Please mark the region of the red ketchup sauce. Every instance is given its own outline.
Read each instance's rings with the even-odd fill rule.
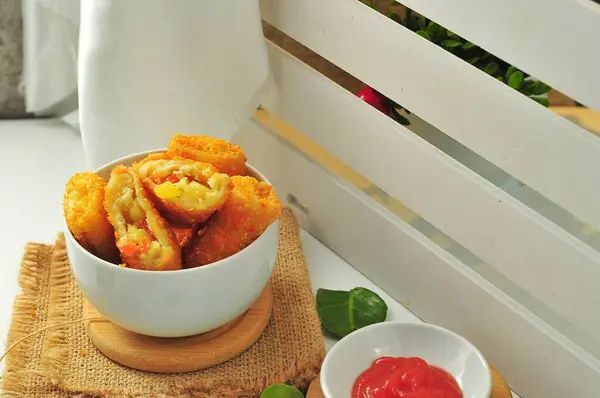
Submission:
[[[458,384],[452,375],[440,368],[430,365],[422,359],[414,357],[409,358],[399,357],[381,357],[373,362],[369,368],[359,375],[354,384],[351,398],[463,398],[463,394]]]

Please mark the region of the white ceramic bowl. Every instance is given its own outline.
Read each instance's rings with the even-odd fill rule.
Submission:
[[[491,373],[488,365],[482,354],[469,342],[461,336],[440,327],[424,323],[406,323],[389,321],[369,326],[358,330],[340,340],[327,354],[321,370],[321,385],[326,398],[350,398],[353,385],[357,377],[372,364],[375,359],[383,356],[406,357],[420,357],[430,364],[441,368],[450,373],[456,379],[462,390],[465,398],[489,398],[491,391]]]
[[[159,337],[184,337],[210,331],[233,320],[247,310],[260,295],[267,284],[276,260],[279,235],[279,222],[275,221],[258,239],[236,254],[220,261],[197,268],[172,271],[145,271],[119,267],[92,255],[75,240],[65,223],[64,228],[68,256],[73,274],[84,295],[94,307],[114,323],[128,330],[141,334]],[[130,165],[134,161],[142,159],[150,153],[164,151],[156,150],[131,155],[117,160],[95,171],[106,179],[116,164]],[[262,181],[269,182],[266,178],[248,164],[247,173]]]

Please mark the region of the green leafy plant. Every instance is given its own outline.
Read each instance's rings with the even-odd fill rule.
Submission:
[[[260,398],[304,398],[304,394],[296,388],[292,386],[284,384],[276,384],[269,387],[262,392]]]
[[[552,88],[542,82],[535,79],[529,75],[465,39],[424,16],[418,14],[407,8],[406,18],[402,18],[395,12],[388,14],[390,18],[406,27],[425,39],[435,44],[512,88],[529,97],[544,106],[549,106],[549,101],[546,95]],[[392,111],[390,116],[405,125],[409,124],[408,120],[397,112],[404,108],[400,105],[388,99]],[[372,0],[360,0],[373,9],[377,8]]]
[[[357,287],[349,291],[318,289],[316,297],[317,305],[317,311],[323,326],[327,331],[338,338],[342,338],[356,330],[369,325],[385,321],[387,314],[387,304],[380,296],[368,289],[360,287]]]
[[[530,76],[514,67],[474,44],[464,39],[451,31],[444,28],[438,24],[409,10],[404,25],[423,37],[481,70],[525,95],[536,99],[540,96],[546,94],[551,88],[542,82],[535,80]]]

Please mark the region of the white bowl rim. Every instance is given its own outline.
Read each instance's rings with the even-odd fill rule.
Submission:
[[[440,326],[424,322],[418,322],[394,321],[390,320],[370,325],[357,330],[351,333],[338,341],[328,352],[322,364],[321,379],[321,386],[324,393],[328,396],[333,396],[329,390],[326,382],[327,374],[326,369],[331,357],[339,350],[341,350],[340,345],[346,345],[352,343],[355,339],[359,339],[361,335],[367,333],[372,330],[377,329],[400,327],[411,327],[431,329],[450,336],[460,341],[472,350],[483,363],[486,370],[486,389],[485,396],[487,397],[491,394],[492,386],[492,378],[490,366],[480,350],[471,342],[461,335],[448,329],[444,328]]]
[[[112,263],[94,255],[79,244],[72,234],[67,224],[66,220],[63,215],[64,233],[84,254],[94,260],[96,260],[103,266],[108,266],[116,270],[114,272],[131,272],[147,274],[184,273],[199,272],[200,269],[213,268],[227,262],[233,261],[233,258],[241,254],[252,245],[263,239],[264,232],[249,245],[236,253],[221,260],[201,266],[197,267],[183,269],[159,271],[143,270],[126,267],[122,267],[117,264]],[[102,166],[92,172],[98,173],[100,170],[115,166],[129,159],[154,153],[167,151],[165,147],[161,149],[157,149],[139,152],[121,157]],[[270,181],[259,171],[249,163],[247,161],[245,166],[261,177],[263,181],[271,185]],[[268,226],[267,229],[277,224],[280,219],[276,219],[273,223]]]

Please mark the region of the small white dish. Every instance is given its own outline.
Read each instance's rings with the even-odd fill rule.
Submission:
[[[443,369],[454,377],[463,391],[464,398],[489,398],[492,384],[490,368],[485,359],[475,346],[460,335],[440,327],[424,323],[407,323],[391,321],[373,325],[357,330],[339,341],[328,353],[322,366],[320,379],[325,398],[351,398],[353,384],[360,374],[372,365],[373,361],[383,356],[404,357],[420,357],[430,364]]]
[[[183,337],[207,332],[226,324],[245,312],[258,298],[266,286],[276,261],[279,236],[279,221],[275,220],[256,240],[239,252],[222,260],[201,267],[171,271],[146,271],[120,267],[100,259],[83,248],[72,235],[65,221],[64,232],[68,256],[73,274],[86,299],[101,313],[112,322],[125,329],[140,334],[157,337]],[[161,152],[165,150],[154,150],[130,155],[112,162],[96,170],[99,175],[107,179],[112,169],[119,164],[128,166],[154,152]],[[259,171],[246,163],[246,173],[262,181],[269,182]]]

